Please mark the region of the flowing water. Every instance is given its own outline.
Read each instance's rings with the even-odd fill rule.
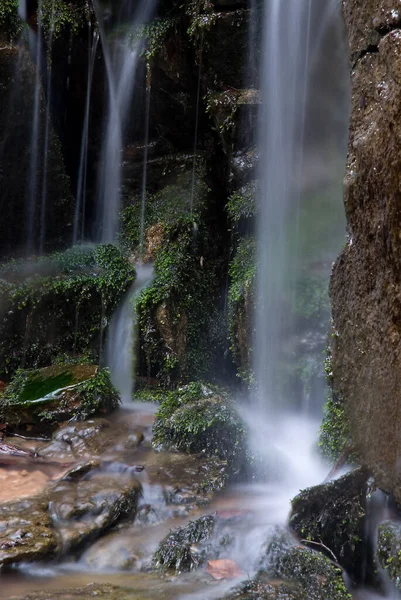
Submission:
[[[110,324],[107,338],[106,359],[106,364],[110,368],[112,381],[114,385],[120,393],[123,405],[129,407],[132,403],[132,398],[134,390],[135,356],[135,352],[137,333],[137,317],[134,307],[134,301],[139,296],[143,289],[150,285],[153,278],[153,266],[139,264],[135,266],[137,275],[135,282],[127,293],[125,298],[117,310],[112,319]]]
[[[88,67],[87,84],[85,110],[82,133],[80,159],[78,172],[78,176],[73,231],[73,246],[79,241],[83,241],[85,233],[85,222],[87,183],[88,152],[89,132],[92,84],[95,62],[99,39],[99,34],[95,29],[92,34],[92,26],[90,22],[88,24]]]
[[[96,0],[94,5],[98,22],[108,81],[108,103],[105,134],[102,153],[102,166],[100,170],[98,186],[98,214],[101,242],[114,242],[119,228],[120,199],[121,193],[121,155],[123,148],[124,137],[123,133],[132,102],[139,59],[143,44],[143,26],[151,19],[158,0],[142,0],[136,3],[126,0],[116,2]]]

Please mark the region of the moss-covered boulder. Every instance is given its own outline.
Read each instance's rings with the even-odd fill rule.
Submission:
[[[348,592],[343,579],[341,569],[324,555],[307,548],[295,545],[286,531],[277,531],[267,543],[266,554],[262,561],[262,572],[271,578],[284,580],[299,586],[299,596],[294,596],[302,600],[350,600],[351,596]]]
[[[178,528],[171,532],[163,539],[153,557],[153,564],[156,569],[163,570],[175,570],[176,572],[189,571],[204,564],[206,559],[206,555],[205,551],[198,552],[198,549],[193,548],[194,544],[200,544],[210,539],[215,527],[215,518],[212,516],[204,516],[195,521],[191,521],[187,526]]]
[[[380,524],[378,530],[377,556],[380,566],[385,569],[390,579],[401,589],[401,524],[394,521],[387,521]]]
[[[368,488],[368,473],[362,469],[358,469],[334,481],[304,490],[292,500],[292,513],[290,519],[290,527],[305,544],[310,543],[311,548],[322,551],[331,559],[335,556],[338,563],[357,581],[361,581],[364,577],[367,541],[366,536],[366,499]]]
[[[217,457],[226,461],[230,473],[237,473],[246,466],[246,430],[234,407],[226,396],[200,383],[193,383],[167,394],[158,411],[153,428],[154,436],[154,446],[162,448],[169,448],[190,453],[202,453],[210,457]]]
[[[107,325],[121,297],[135,278],[135,270],[117,247],[110,245],[94,246],[76,246],[67,251],[25,261],[19,260],[9,262],[0,266],[0,378],[8,378],[19,368],[35,368],[47,366],[60,358],[76,361],[76,356],[88,354],[97,359]]]
[[[58,422],[73,419],[86,419],[92,416],[105,414],[117,408],[119,401],[118,393],[113,386],[107,369],[100,369],[95,365],[59,365],[31,371],[19,371],[6,389],[4,397],[0,398],[0,421],[7,422],[9,426],[29,426],[41,424],[54,425]]]

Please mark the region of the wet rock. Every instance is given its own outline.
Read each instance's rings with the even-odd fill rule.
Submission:
[[[105,419],[92,419],[84,422],[76,422],[68,425],[60,429],[54,433],[52,441],[40,451],[40,455],[48,458],[53,457],[55,458],[60,457],[64,459],[81,459],[99,456],[113,443],[113,433],[110,427],[110,422]]]
[[[401,523],[392,521],[387,521],[379,525],[378,534],[377,557],[382,568],[386,570],[391,580],[395,582],[401,590]]]
[[[292,501],[292,513],[290,519],[290,527],[302,542],[310,541],[310,547],[324,553],[331,559],[335,556],[337,562],[357,581],[361,581],[364,574],[365,546],[366,542],[365,533],[366,502],[368,473],[364,470],[358,469],[337,480],[301,491]]]
[[[255,598],[255,600],[309,600],[309,598],[304,591],[299,588],[299,586],[293,584],[289,584],[279,581],[271,581],[266,577],[261,576],[258,580],[248,581],[244,586],[240,587],[228,596],[224,596],[224,600],[249,600]]]
[[[246,459],[246,431],[243,423],[228,399],[217,392],[201,384],[195,383],[168,394],[162,403],[156,417],[153,429],[154,433],[154,443],[156,447],[171,448],[191,453],[202,452],[205,456],[216,457],[226,460],[229,471],[237,473],[244,467]]]
[[[93,415],[108,413],[119,405],[119,397],[117,392],[113,387],[107,370],[100,370],[96,365],[66,365],[54,366],[32,371],[20,371],[11,383],[7,389],[8,398],[0,399],[0,419],[12,426],[24,427],[36,425],[40,423],[54,425],[61,421],[80,418],[87,418]]]
[[[287,531],[278,529],[268,541],[265,556],[262,562],[262,570],[269,578],[287,581],[299,587],[299,595],[294,598],[312,600],[350,600],[351,596],[348,593],[342,577],[342,570],[325,556],[310,549],[295,545]]]
[[[49,514],[53,524],[59,534],[64,552],[80,548],[103,533],[110,527],[122,518],[134,517],[141,491],[141,487],[138,481],[121,478],[98,476],[78,482],[70,481],[60,481],[49,494]]]
[[[37,561],[52,558],[57,554],[59,546],[57,537],[50,518],[46,511],[47,507],[47,502],[28,499],[20,502],[6,504],[0,507],[0,568],[6,566],[23,562]]]
[[[344,0],[343,5],[344,14],[347,27],[351,58],[353,62],[365,51],[369,51],[373,52],[378,45],[382,36],[390,30],[401,26],[401,14],[399,0],[366,0],[362,3],[354,0]]]
[[[401,86],[398,75],[401,69],[401,29],[396,29],[382,36],[377,46],[360,58],[352,72],[352,109],[347,171],[345,179],[345,204],[349,236],[349,241],[334,266],[330,293],[332,301],[333,327],[332,346],[333,388],[336,395],[343,400],[346,413],[349,419],[353,445],[361,463],[372,470],[380,488],[392,494],[397,501],[401,502],[401,473],[399,467],[401,440],[399,433],[399,399],[401,395],[401,338],[400,247],[401,214],[399,209],[401,182],[401,109],[400,102]],[[362,3],[349,0],[345,3],[346,22],[352,48],[356,47],[355,38],[368,27],[370,33],[374,22],[393,9],[399,13],[399,2],[384,0],[372,0]],[[365,40],[362,45],[369,50]]]
[[[206,554],[205,550],[194,549],[194,544],[200,544],[210,539],[215,527],[215,518],[212,516],[206,516],[190,522],[186,527],[181,527],[169,533],[159,546],[153,557],[153,563],[155,568],[163,571],[171,569],[177,572],[189,571],[204,564],[206,559]]]

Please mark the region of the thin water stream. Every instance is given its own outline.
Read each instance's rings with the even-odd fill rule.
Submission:
[[[87,84],[85,110],[82,133],[80,159],[78,173],[78,181],[77,185],[75,209],[73,229],[73,246],[79,241],[83,241],[85,234],[85,223],[87,184],[88,155],[89,133],[92,86],[93,77],[99,38],[99,34],[95,29],[92,34],[92,25],[89,20],[88,27],[88,67]]]
[[[98,191],[98,215],[101,242],[114,242],[119,229],[119,221],[121,186],[121,157],[124,139],[124,129],[132,103],[139,60],[143,42],[143,33],[141,29],[151,18],[156,6],[157,0],[142,0],[136,4],[126,0],[121,0],[115,3],[96,0],[94,6],[98,22],[108,81],[108,104],[106,120],[106,130],[102,153],[102,167],[99,174]]]
[[[107,338],[106,359],[106,363],[111,372],[112,382],[119,392],[124,406],[128,406],[132,405],[132,398],[134,390],[134,382],[137,329],[137,317],[134,306],[135,299],[139,296],[143,289],[150,285],[153,278],[153,265],[149,264],[136,264],[136,270],[137,276],[135,281],[114,315],[110,324]]]

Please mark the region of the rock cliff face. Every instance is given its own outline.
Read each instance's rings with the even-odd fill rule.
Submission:
[[[350,46],[352,70],[352,108],[348,162],[345,180],[345,205],[348,224],[349,240],[334,268],[331,287],[334,326],[333,349],[334,391],[343,398],[350,421],[354,444],[362,462],[373,470],[380,485],[401,500],[401,376],[401,53],[401,3],[395,0],[344,0],[343,5]]]

